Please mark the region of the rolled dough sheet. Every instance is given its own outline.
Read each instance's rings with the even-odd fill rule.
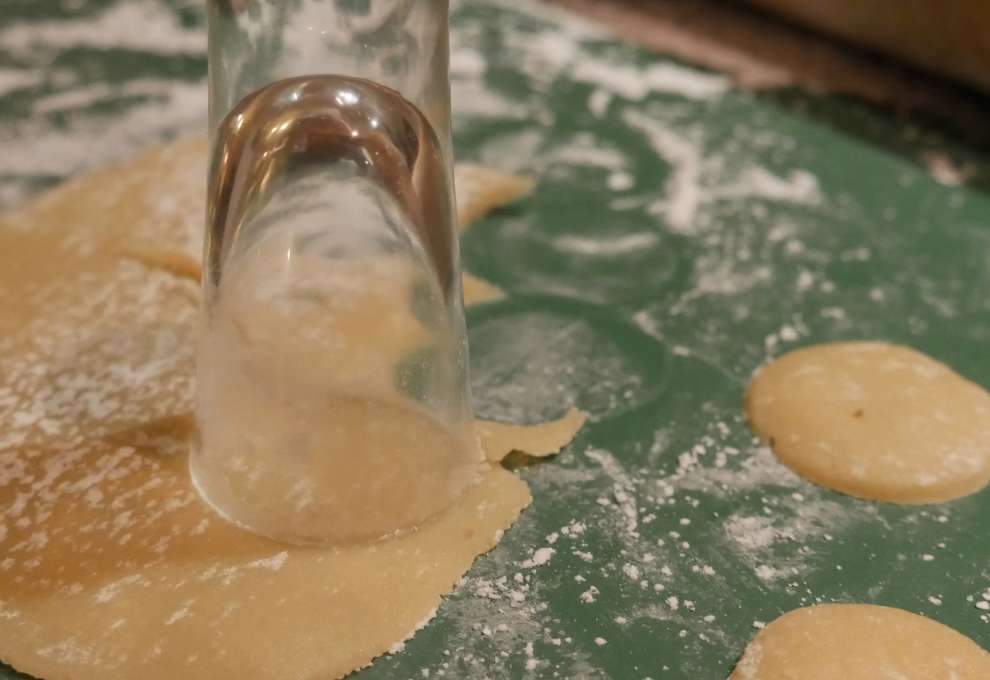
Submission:
[[[573,410],[560,422],[526,429],[481,423],[478,436],[491,465],[455,507],[402,538],[345,549],[316,549],[284,545],[240,531],[212,514],[188,484],[186,453],[192,430],[193,340],[198,318],[195,259],[203,210],[204,143],[185,140],[153,152],[128,165],[83,177],[48,193],[0,228],[0,523],[0,660],[44,680],[134,678],[336,678],[367,664],[428,621],[442,599],[479,554],[491,549],[531,499],[527,485],[496,462],[514,448],[544,456],[566,444],[585,420]],[[136,243],[142,252],[164,252],[158,267],[124,253]]]
[[[908,504],[941,502],[979,491],[990,479],[990,393],[938,362],[910,348],[879,342],[844,342],[813,346],[784,355],[759,371],[751,382],[746,399],[747,418],[756,434],[769,443],[780,460],[806,478],[827,487],[857,497]]]
[[[785,614],[768,625],[750,643],[729,680],[984,680],[990,677],[990,655],[971,640],[954,630],[935,621],[903,610],[880,606],[856,604],[827,604],[798,609]]]

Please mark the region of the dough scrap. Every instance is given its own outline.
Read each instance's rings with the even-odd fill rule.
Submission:
[[[471,164],[458,164],[456,170],[456,186],[458,194],[458,221],[463,231],[467,226],[497,207],[511,203],[531,193],[535,186],[535,181],[531,178],[523,176],[509,175],[493,169]]]
[[[492,284],[467,272],[462,272],[462,283],[464,300],[465,304],[477,304],[496,301],[504,298],[505,294],[499,288]]]
[[[573,439],[575,433],[582,428],[588,416],[572,406],[561,419],[543,424],[538,427],[508,424],[488,421],[477,421],[476,429],[482,449],[488,453],[490,461],[495,462],[502,460],[509,451],[504,451],[503,442],[513,442],[518,450],[530,456],[541,457],[557,453]],[[497,458],[490,457],[493,451]]]
[[[990,482],[990,393],[938,362],[910,348],[879,342],[844,342],[819,345],[791,352],[770,363],[753,377],[746,399],[747,416],[755,433],[770,444],[778,458],[801,475],[818,484],[856,497],[907,504],[942,502],[974,493]]]
[[[189,138],[154,151],[127,165],[81,177],[48,193],[0,226],[0,519],[0,660],[44,680],[223,678],[337,678],[367,664],[423,625],[477,556],[489,550],[532,499],[526,484],[496,462],[515,449],[544,455],[567,443],[584,420],[573,410],[560,422],[525,429],[480,423],[478,435],[488,460],[482,479],[449,510],[410,534],[392,540],[333,550],[290,546],[240,531],[206,508],[188,482],[186,451],[191,434],[194,338],[198,320],[197,253],[202,224],[205,144]]]
[[[884,678],[903,680],[984,680],[990,676],[990,655],[973,641],[954,630],[928,618],[895,608],[858,604],[825,604],[793,610],[776,619],[755,636],[728,680],[877,680]]]

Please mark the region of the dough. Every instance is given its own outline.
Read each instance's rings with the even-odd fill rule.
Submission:
[[[971,640],[950,628],[927,618],[903,610],[881,606],[854,604],[826,604],[794,610],[778,618],[761,631],[748,646],[729,680],[984,680],[990,677],[990,655]]]
[[[533,178],[505,174],[485,167],[468,164],[458,164],[456,170],[456,189],[458,194],[457,209],[458,222],[462,229],[486,214],[495,207],[510,203],[532,192],[535,185]]]
[[[494,301],[504,298],[504,293],[497,287],[485,281],[466,272],[462,273],[462,283],[464,298],[466,303],[475,304]]]
[[[770,363],[753,377],[746,399],[747,416],[755,433],[771,445],[778,458],[798,473],[823,486],[858,497],[906,504],[942,502],[976,492],[990,481],[990,395],[979,386],[963,378],[944,365],[912,349],[879,342],[845,342],[815,346],[792,352]]]
[[[214,515],[189,485],[186,456],[190,437],[194,336],[198,320],[197,251],[202,222],[205,144],[200,140],[182,140],[123,167],[86,176],[55,189],[0,227],[0,518],[0,660],[44,680],[287,678],[336,678],[365,665],[424,624],[477,555],[489,550],[532,498],[525,483],[496,463],[511,450],[522,448],[535,455],[549,454],[570,440],[585,418],[575,410],[547,430],[480,423],[477,435],[486,456],[480,480],[449,510],[399,539],[334,550],[288,546],[241,531]]]

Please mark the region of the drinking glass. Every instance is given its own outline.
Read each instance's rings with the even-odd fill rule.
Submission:
[[[251,531],[292,543],[342,544],[374,540],[411,530],[449,507],[478,477],[483,462],[473,433],[467,370],[468,356],[455,225],[450,120],[446,0],[209,0],[210,168],[203,282],[204,308],[197,358],[197,419],[199,438],[189,463],[199,494],[225,517]]]

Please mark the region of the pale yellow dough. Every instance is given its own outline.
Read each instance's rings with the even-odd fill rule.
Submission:
[[[471,164],[459,164],[456,169],[456,186],[458,195],[457,208],[458,221],[462,229],[489,212],[492,208],[510,203],[532,192],[535,182],[532,178],[507,174],[488,168]]]
[[[903,610],[879,606],[855,604],[828,604],[793,610],[770,623],[750,643],[729,680],[985,680],[990,677],[990,655],[971,640],[954,630],[930,619]]]
[[[532,499],[526,484],[497,463],[513,449],[544,456],[568,443],[585,418],[573,410],[560,422],[529,428],[480,423],[477,435],[487,458],[481,480],[454,507],[401,538],[345,549],[312,549],[281,544],[241,531],[217,517],[190,488],[187,469],[198,289],[196,257],[202,222],[205,144],[185,139],[125,166],[85,177],[52,191],[0,226],[0,654],[2,660],[43,680],[336,678],[365,665],[422,626],[478,555],[490,549]]]
[[[960,376],[948,367],[910,348],[878,342],[845,342],[814,346],[787,354],[760,370],[751,382],[746,400],[747,415],[754,432],[771,446],[779,459],[803,476],[826,487],[858,497],[906,504],[942,502],[978,491],[990,481],[990,393]]]

